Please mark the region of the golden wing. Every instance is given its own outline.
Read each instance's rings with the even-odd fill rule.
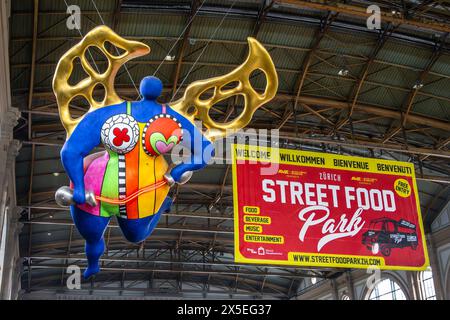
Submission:
[[[247,58],[244,63],[229,73],[225,75],[204,80],[195,81],[186,88],[183,97],[176,101],[171,103],[171,107],[192,121],[196,118],[202,121],[206,128],[208,129],[205,135],[212,141],[225,136],[248,125],[255,111],[265,103],[269,101],[275,96],[278,86],[278,79],[274,64],[268,52],[256,39],[248,37],[249,53]],[[241,114],[233,120],[226,123],[218,123],[211,119],[209,112],[212,106],[220,101],[236,95],[242,95],[244,98],[244,108]],[[261,94],[255,91],[250,82],[250,76],[254,70],[259,70],[263,71],[267,79],[265,91]],[[212,88],[214,94],[208,99],[200,99],[201,95]],[[226,84],[237,83],[235,87],[231,89],[224,89]]]
[[[114,88],[114,83],[117,72],[122,65],[133,58],[145,55],[150,52],[150,48],[145,44],[135,41],[129,41],[119,36],[112,30],[106,26],[99,26],[90,31],[81,41],[64,54],[58,63],[53,81],[53,90],[56,96],[60,117],[67,134],[67,139],[84,116],[84,115],[76,119],[72,118],[69,108],[69,104],[74,97],[81,96],[85,97],[91,106],[87,113],[103,107],[119,103],[123,101],[117,94]],[[101,50],[108,60],[108,68],[104,73],[100,74],[93,70],[86,58],[86,51],[91,46],[95,46]],[[77,57],[80,58],[82,67],[89,76],[81,81],[72,87],[68,82],[73,70],[73,62]],[[95,88],[99,84],[103,85],[105,92],[105,98],[100,103],[93,99],[93,92]],[[116,56],[109,53],[105,46],[107,41],[126,52]]]

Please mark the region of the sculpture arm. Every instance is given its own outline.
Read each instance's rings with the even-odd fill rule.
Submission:
[[[188,160],[181,163],[176,166],[171,170],[170,175],[173,178],[174,182],[183,183],[185,179],[190,179],[189,172],[190,172],[204,168],[208,163],[212,156],[214,156],[214,145],[201,133],[199,129],[188,120],[178,115],[178,117],[183,127],[183,138],[182,145],[190,150],[190,156]]]

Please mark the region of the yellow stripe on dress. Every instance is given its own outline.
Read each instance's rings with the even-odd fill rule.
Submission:
[[[156,176],[156,181],[160,181],[164,179],[163,177],[165,173],[166,173],[168,169],[168,165],[162,154],[155,159],[155,165],[157,169]],[[156,193],[155,212],[157,212],[165,199],[167,196],[170,188],[166,183],[165,185],[157,189],[156,188]]]
[[[139,189],[141,189],[155,183],[154,166],[155,162],[154,157],[150,156],[145,153],[141,143],[139,143]],[[141,195],[138,200],[139,218],[140,218],[154,214],[155,194],[154,192],[149,192]],[[140,135],[142,137],[142,133],[144,126],[145,128],[145,123],[139,123]]]
[[[154,157],[145,153],[142,143],[139,143],[139,190],[162,180],[164,175],[168,169],[168,165],[163,156]],[[164,200],[166,198],[170,188],[166,185],[165,185],[153,191],[142,194],[138,198],[138,202],[139,218],[143,218],[154,214],[158,211]],[[145,125],[144,123],[139,123],[140,135],[142,138],[142,132]]]

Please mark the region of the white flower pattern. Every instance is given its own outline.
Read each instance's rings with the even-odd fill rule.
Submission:
[[[101,140],[105,147],[119,154],[125,154],[131,151],[135,146],[138,141],[139,133],[139,127],[137,122],[132,116],[125,114],[118,114],[107,119],[103,125],[101,129]],[[114,132],[116,128],[125,133],[129,138],[128,140],[121,140],[119,145],[113,142],[116,136]]]

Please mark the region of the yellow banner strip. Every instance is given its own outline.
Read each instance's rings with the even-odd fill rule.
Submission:
[[[310,167],[317,167],[329,169],[338,169],[350,171],[366,172],[388,174],[415,177],[414,171],[414,167],[413,163],[379,159],[347,156],[334,154],[303,151],[265,147],[242,145],[233,145],[234,155],[234,159],[238,161],[253,161],[263,163],[276,163]]]
[[[372,266],[379,267],[385,266],[384,258],[376,256],[367,256],[349,255],[327,254],[311,253],[289,252],[288,255],[288,260],[290,263],[305,266],[332,267],[362,267],[360,266],[368,267]]]

